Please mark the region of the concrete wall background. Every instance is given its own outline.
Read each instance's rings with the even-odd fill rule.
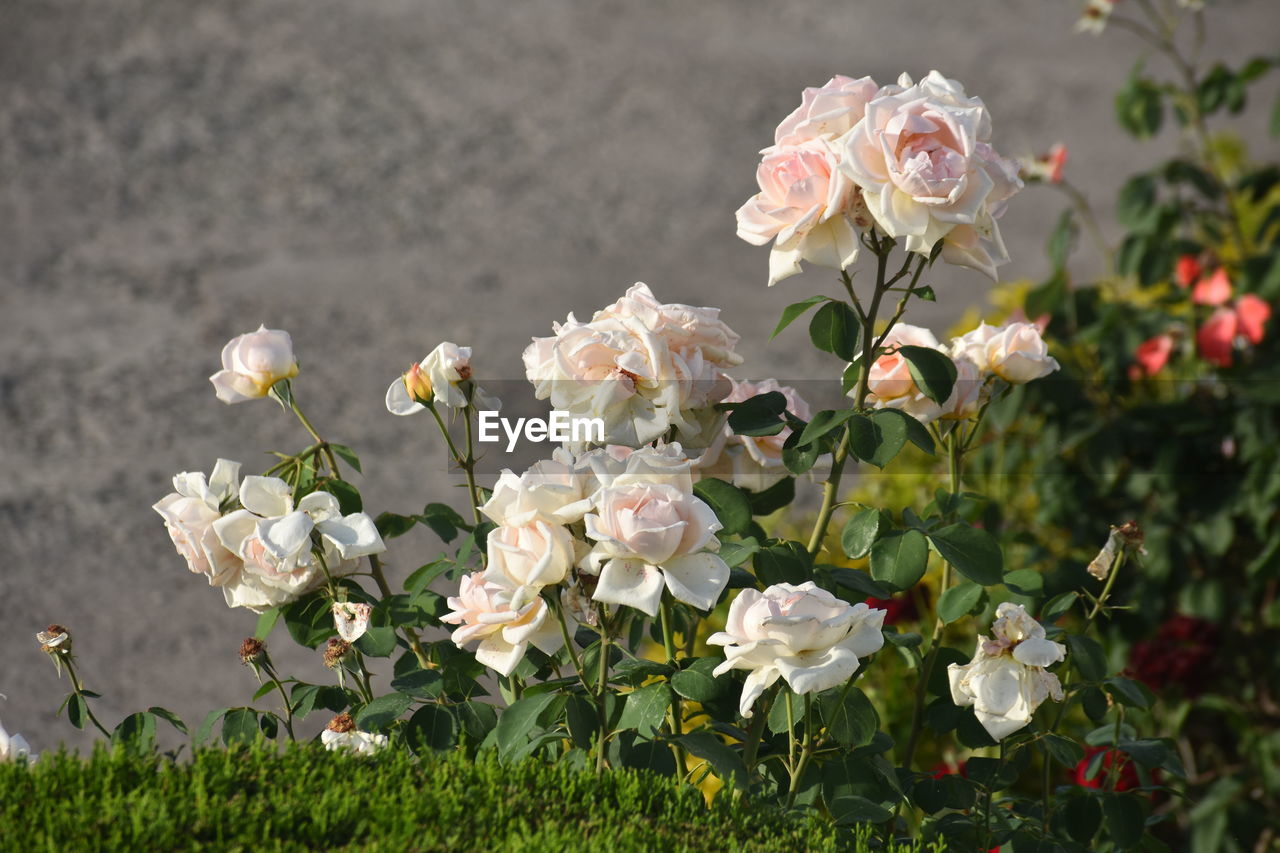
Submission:
[[[753,192],[756,155],[804,88],[841,73],[887,80],[937,67],[988,102],[1001,152],[1026,155],[1061,140],[1071,147],[1070,173],[1108,219],[1120,180],[1175,144],[1171,133],[1144,147],[1124,138],[1112,119],[1112,97],[1139,50],[1128,35],[1072,36],[1077,2],[734,0],[569,3],[565,0],[161,1],[7,0],[0,10],[0,545],[7,557],[0,569],[0,720],[41,748],[88,741],[52,714],[66,691],[32,638],[50,620],[72,627],[82,668],[106,722],[158,703],[196,723],[207,709],[247,702],[255,685],[234,654],[255,616],[226,609],[219,593],[187,574],[151,507],[179,470],[208,470],[219,455],[258,467],[267,448],[298,448],[304,437],[272,404],[220,405],[207,382],[225,340],[260,323],[291,330],[304,367],[296,388],[322,431],[362,452],[368,507],[409,511],[452,494],[424,420],[390,417],[381,401],[390,379],[444,338],[476,347],[481,374],[518,380],[522,347],[571,310],[588,313],[643,279],[665,300],[717,305],[745,340],[746,374],[794,379],[837,368],[810,351],[802,332],[764,344],[782,306],[831,286],[823,270],[765,289],[766,252],[736,240],[732,212]],[[1234,61],[1273,48],[1280,10],[1271,0],[1239,0],[1212,9],[1207,56]],[[1055,194],[1033,188],[1016,199],[1002,226],[1014,260],[1004,278],[1044,275],[1043,241],[1063,204]],[[914,319],[941,328],[989,288],[975,273],[938,268],[936,307]],[[439,546],[425,533],[398,540],[388,560],[397,576],[431,558]],[[1240,125],[1258,157],[1277,154],[1263,130],[1276,86],[1265,86],[1265,104]],[[274,647],[282,669],[321,679],[318,662],[279,637]]]

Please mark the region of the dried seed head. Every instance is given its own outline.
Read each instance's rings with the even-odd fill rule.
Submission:
[[[45,631],[38,632],[36,636],[44,651],[51,654],[70,654],[72,643],[68,629],[58,624],[50,624]]]
[[[344,712],[334,717],[327,726],[327,730],[339,733],[347,733],[355,730],[355,724],[350,714]]]
[[[345,641],[336,637],[329,639],[323,654],[323,661],[325,666],[331,669],[337,669],[349,654],[351,649],[351,645]]]
[[[1116,536],[1127,550],[1141,550],[1145,540],[1145,533],[1135,520],[1129,520],[1116,529]]]
[[[242,642],[239,653],[241,660],[244,665],[254,666],[261,663],[265,657],[265,644],[261,641],[252,637],[248,637]]]

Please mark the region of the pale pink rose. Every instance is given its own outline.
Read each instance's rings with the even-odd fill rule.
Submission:
[[[763,491],[789,475],[782,461],[783,446],[793,430],[788,426],[774,436],[738,436],[726,425],[723,431],[723,443],[710,449],[710,455],[700,459],[697,467],[703,476],[717,476],[730,481],[736,486],[756,492]],[[788,412],[802,420],[808,421],[812,414],[811,408],[794,387],[781,385],[775,378],[757,382],[733,381],[733,389],[723,402],[742,402],[762,394],[776,392],[783,394]]]
[[[573,537],[565,526],[537,520],[522,526],[500,526],[490,531],[487,538],[488,566],[485,572],[486,579],[499,582],[516,591],[517,607],[525,598],[536,597],[542,587],[563,581],[574,561],[575,553]]]
[[[576,469],[573,456],[558,448],[551,459],[539,461],[519,476],[509,469],[502,471],[494,487],[490,499],[479,509],[498,525],[522,526],[539,520],[555,524],[569,524],[580,520],[590,506],[587,489],[590,479],[587,474]]]
[[[950,260],[994,273],[994,266],[1007,259],[995,220],[1002,211],[1003,202],[1021,187],[1016,165],[997,154],[988,144],[991,120],[980,98],[968,97],[960,85],[934,71],[916,85],[905,74],[897,86],[886,87],[867,105],[865,118],[843,139],[842,169],[861,190],[869,213],[888,235],[905,240],[906,250],[928,255],[937,242],[963,226],[944,249]]]
[[[1048,348],[1037,326],[1031,323],[1012,323],[1005,326],[987,342],[986,361],[989,370],[1011,384],[1023,384],[1042,377],[1060,369],[1058,362],[1048,354]]]
[[[987,374],[969,359],[962,357],[952,357],[957,370],[957,375],[951,394],[941,406],[940,418],[944,420],[963,420],[975,418],[989,398],[987,379]]]
[[[987,361],[987,345],[990,340],[1000,334],[1002,328],[980,322],[979,326],[971,331],[952,339],[949,350],[952,357],[957,359],[964,358],[976,365],[982,371],[989,371],[989,365]]]
[[[840,155],[829,140],[818,138],[791,145],[774,146],[766,150],[756,173],[760,191],[736,212],[738,237],[759,247],[771,242],[769,285],[801,272],[801,260],[835,269],[844,269],[856,260],[859,248],[859,233],[869,222],[856,188],[840,169]]]
[[[221,504],[236,495],[239,487],[239,463],[219,458],[207,482],[204,473],[186,472],[176,475],[173,481],[175,490],[152,506],[163,518],[172,541],[179,554],[185,559],[191,572],[207,575],[210,585],[223,585],[237,573],[244,563],[220,543],[213,529],[213,523],[222,517]]]
[[[335,602],[331,609],[335,624],[335,629],[340,637],[348,643],[353,643],[367,632],[372,611],[372,606],[366,603],[344,602]]]
[[[593,499],[597,510],[584,516],[586,535],[597,543],[582,568],[601,575],[592,597],[601,602],[628,605],[655,616],[664,586],[678,599],[704,610],[712,608],[728,581],[729,567],[713,552],[720,547],[714,534],[722,526],[709,506],[690,492],[667,483],[646,483],[630,482],[602,488]]]
[[[291,338],[288,332],[268,329],[261,325],[257,331],[240,335],[226,344],[221,355],[223,369],[210,377],[218,398],[229,405],[265,396],[276,382],[297,376],[298,366],[293,353]]]
[[[458,595],[447,599],[450,612],[440,618],[443,623],[462,626],[452,632],[451,639],[460,648],[474,641],[480,641],[475,654],[478,662],[508,677],[523,658],[530,644],[551,655],[564,645],[558,627],[549,616],[545,602],[536,596],[517,607],[512,607],[512,590],[500,583],[485,580],[484,572],[476,572],[462,577]]]
[[[1230,300],[1232,293],[1232,286],[1229,278],[1224,268],[1219,267],[1212,275],[1198,281],[1192,289],[1191,296],[1192,301],[1196,304],[1216,307],[1223,305]]]
[[[410,415],[426,409],[419,399],[459,410],[469,404],[461,383],[472,379],[472,349],[446,341],[440,344],[419,363],[390,384],[384,401],[391,414]],[[495,411],[500,410],[500,401],[488,395],[479,386],[472,386],[472,398],[477,409]]]
[[[707,644],[724,646],[726,659],[713,672],[717,676],[736,668],[749,671],[740,699],[740,712],[744,718],[752,716],[752,705],[766,689],[781,677],[795,693],[804,694],[820,692],[846,683],[860,666],[861,660],[879,650],[884,642],[881,630],[886,610],[871,610],[866,603],[850,604],[809,582],[798,585],[776,584],[762,591],[744,589],[731,603],[724,630],[708,637]]]
[[[806,87],[802,93],[802,103],[780,123],[775,133],[775,142],[777,146],[792,145],[823,137],[838,137],[849,131],[864,115],[867,102],[877,93],[878,87],[872,78],[866,77],[856,79],[837,74],[821,87]]]
[[[660,438],[674,426],[682,437],[697,437],[705,424],[697,412],[719,401],[730,387],[720,368],[741,362],[733,347],[738,337],[719,320],[716,310],[656,302],[646,285],[636,284],[620,301],[583,324],[571,314],[565,323],[554,325],[554,337],[534,339],[523,355],[527,375],[538,399],[549,399],[556,409],[565,411],[570,417],[599,418],[604,422],[605,443],[641,446]]]
[[[927,397],[914,383],[907,360],[898,349],[903,346],[920,346],[946,353],[931,331],[920,327],[899,322],[887,335],[882,346],[887,350],[878,357],[869,370],[868,393],[867,402],[875,408],[894,408],[905,412],[927,424],[942,414],[942,407]],[[849,392],[856,395],[856,388]]]

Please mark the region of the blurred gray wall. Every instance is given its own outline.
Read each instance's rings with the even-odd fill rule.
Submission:
[[[73,628],[81,667],[106,722],[159,703],[197,723],[207,709],[246,702],[256,685],[235,654],[256,617],[224,607],[220,594],[186,572],[151,507],[179,470],[208,470],[218,455],[266,468],[265,449],[298,449],[306,437],[270,403],[223,406],[207,383],[226,339],[260,324],[290,330],[304,367],[296,389],[325,434],[357,446],[365,461],[364,495],[370,508],[414,511],[430,498],[460,503],[425,419],[395,419],[382,408],[386,384],[443,338],[474,346],[480,374],[518,380],[522,347],[571,310],[588,314],[643,279],[665,300],[717,305],[744,338],[745,375],[796,378],[839,369],[810,351],[801,329],[765,346],[782,305],[832,287],[831,273],[820,270],[766,289],[766,252],[735,239],[733,212],[753,191],[757,153],[806,87],[840,73],[891,79],[938,68],[986,99],[995,120],[995,144],[1008,155],[1031,154],[1061,140],[1070,146],[1069,174],[1109,217],[1120,180],[1175,144],[1171,134],[1143,147],[1122,136],[1112,121],[1112,95],[1136,58],[1137,44],[1122,32],[1073,37],[1076,0],[880,0],[578,2],[471,0],[220,0],[3,0],[0,14],[0,543],[7,557],[0,566],[0,720],[41,748],[88,741],[52,715],[66,690],[32,638],[50,620]],[[1063,203],[1054,192],[1032,188],[1014,200],[1002,227],[1013,258],[1005,279],[1044,275],[1043,242]],[[1207,55],[1236,61],[1274,47],[1280,8],[1270,0],[1213,7]],[[975,273],[939,268],[932,277],[940,302],[917,318],[941,328],[989,288]],[[388,560],[397,576],[431,558],[440,546],[426,533],[398,540]],[[273,645],[282,670],[322,679],[314,654],[293,652],[281,634]],[[1277,153],[1263,131],[1275,84],[1242,128],[1260,157]]]

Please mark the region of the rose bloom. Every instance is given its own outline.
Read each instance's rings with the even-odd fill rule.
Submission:
[[[864,116],[866,104],[874,97],[879,88],[872,78],[864,77],[856,79],[837,74],[821,87],[806,87],[802,93],[802,103],[779,124],[775,132],[775,142],[777,146],[794,145],[815,139],[840,137],[853,128]]]
[[[238,493],[240,463],[219,459],[208,479],[200,472],[182,472],[173,478],[174,491],[152,506],[162,517],[175,548],[186,561],[191,572],[207,575],[210,585],[222,585],[235,575],[243,565],[239,557],[225,548],[218,539],[213,529],[213,523],[222,517],[221,504]]]
[[[1233,307],[1221,307],[1201,326],[1196,335],[1197,349],[1202,358],[1220,367],[1230,367],[1234,360],[1234,350],[1237,343],[1257,345],[1265,337],[1265,325],[1271,314],[1271,309],[1268,303],[1253,294],[1246,294],[1240,298]]]
[[[968,665],[949,664],[948,673],[953,701],[958,706],[973,706],[978,720],[991,737],[998,741],[1026,726],[1037,708],[1047,697],[1062,702],[1063,695],[1058,677],[1043,668],[1065,658],[1065,646],[1046,639],[1043,626],[1028,615],[1022,605],[1005,602],[998,606],[991,639],[980,635],[974,657]]]
[[[1233,290],[1230,280],[1224,268],[1219,267],[1212,275],[1201,279],[1192,288],[1191,295],[1192,303],[1215,307],[1223,305],[1230,300]]]
[[[548,616],[548,608],[542,599],[535,596],[518,607],[512,607],[512,588],[485,578],[485,573],[476,572],[462,577],[458,595],[447,599],[450,612],[440,618],[443,623],[462,626],[453,631],[451,639],[460,648],[473,641],[480,640],[475,655],[477,661],[505,676],[509,676],[523,658],[530,643],[549,655],[562,648],[563,640],[555,621]]]
[[[635,448],[613,445],[591,450],[576,457],[575,468],[585,477],[584,490],[592,495],[601,488],[631,484],[669,485],[684,493],[692,493],[694,481],[694,463],[685,452],[680,443],[659,441],[655,445]]]
[[[726,424],[717,440],[702,454],[696,465],[699,475],[709,477],[716,477],[732,482],[736,487],[756,492],[762,492],[790,475],[782,461],[783,446],[793,430],[787,425],[774,436],[741,436],[734,433]],[[724,399],[725,403],[742,402],[764,393],[779,392],[786,398],[786,410],[801,420],[809,421],[812,413],[811,408],[794,387],[782,385],[775,379],[767,379],[759,382],[733,381],[732,392]]]
[[[1202,268],[1197,257],[1193,255],[1188,254],[1178,257],[1175,268],[1175,281],[1181,288],[1188,288],[1200,278]]]
[[[472,378],[471,353],[471,347],[462,347],[450,342],[443,342],[423,359],[389,386],[386,395],[386,407],[392,414],[408,415],[423,411],[425,407],[420,399],[458,410],[468,405],[467,396],[459,384]],[[501,402],[485,394],[483,390],[476,385],[471,391],[477,409],[496,411],[500,409]]]
[[[584,516],[586,535],[596,543],[582,569],[600,576],[593,595],[595,601],[632,606],[654,617],[657,613],[664,586],[676,599],[709,611],[725,588],[730,572],[724,561],[713,552],[720,547],[714,533],[722,527],[711,507],[691,493],[667,483],[617,482],[600,490],[594,498],[595,512]]]
[[[353,643],[366,633],[372,611],[372,606],[365,603],[343,602],[335,602],[332,606],[332,612],[335,624],[335,629],[342,640],[348,643]]]
[[[760,592],[750,588],[742,590],[730,606],[724,630],[708,637],[707,644],[725,646],[726,660],[712,671],[717,676],[734,669],[749,670],[739,702],[742,717],[752,716],[752,707],[761,694],[781,677],[796,694],[817,693],[843,684],[854,674],[863,659],[883,647],[882,626],[886,611],[870,609],[864,602],[852,605],[809,582],[798,585],[776,584]]]
[[[1003,203],[1022,186],[1016,164],[1002,157],[989,145],[991,122],[982,100],[967,96],[962,86],[934,71],[916,85],[904,74],[896,86],[886,86],[867,104],[865,117],[843,140],[841,168],[862,191],[867,208],[877,225],[889,235],[904,240],[906,250],[928,255],[938,241],[948,238],[943,257],[950,262],[971,266],[995,278],[995,267],[1008,260],[995,220],[1003,211]]]
[[[1017,322],[1006,325],[986,342],[986,368],[1011,384],[1024,384],[1047,375],[1060,369],[1058,362],[1048,354],[1048,349],[1038,327],[1034,323]]]
[[[870,222],[857,188],[840,168],[840,155],[827,138],[815,138],[795,144],[779,145],[765,150],[757,172],[757,183],[761,191],[737,210],[737,236],[753,245],[761,246],[773,242],[769,260],[769,286],[801,272],[801,262],[805,261],[833,269],[844,269],[856,260],[860,245],[859,234]]]
[[[898,322],[885,338],[883,345],[886,351],[877,357],[869,370],[868,401],[874,408],[892,408],[901,410],[926,423],[938,418],[944,409],[925,395],[914,383],[907,360],[897,349],[903,346],[920,346],[945,352],[929,329]],[[850,392],[850,397],[858,393],[855,387]]]
[[[239,496],[243,508],[214,521],[213,528],[221,544],[243,561],[243,569],[221,586],[229,606],[260,611],[289,602],[323,585],[326,571],[333,577],[348,575],[358,568],[358,558],[387,550],[372,519],[364,512],[343,516],[336,498],[330,493],[319,491],[308,494],[295,507],[290,486],[279,478],[250,476],[242,481]],[[324,559],[323,568],[313,546],[316,542]]]
[[[1178,614],[1173,616],[1161,625],[1153,638],[1135,643],[1131,649],[1129,663],[1126,673],[1140,680],[1154,691],[1167,691],[1173,688],[1187,696],[1195,697],[1207,688],[1218,671],[1216,661],[1222,642],[1220,629],[1214,622]]]
[[[719,320],[715,309],[658,303],[645,284],[637,284],[618,302],[583,323],[570,314],[565,323],[554,325],[555,336],[534,339],[523,355],[527,378],[534,386],[537,399],[550,399],[552,406],[576,418],[599,418],[604,421],[605,443],[639,447],[664,436],[674,426],[683,437],[698,437],[705,423],[695,412],[720,401],[731,387],[720,369],[738,364],[742,360],[732,349],[738,337]]]
[[[498,525],[520,526],[540,521],[556,524],[569,524],[581,519],[590,506],[585,490],[589,480],[588,475],[576,469],[574,455],[558,448],[551,459],[539,461],[519,476],[509,469],[504,469],[497,480],[490,498],[479,509]]]
[[[1114,790],[1119,793],[1139,787],[1141,783],[1135,765],[1125,754],[1114,748],[1091,747],[1086,749],[1084,757],[1077,764],[1073,773],[1075,784],[1085,788],[1101,789],[1111,773],[1111,768],[1119,761],[1119,769]],[[1102,754],[1096,761],[1093,775],[1090,776],[1091,765],[1095,764],[1095,756]]]
[[[240,335],[225,345],[221,355],[222,369],[210,377],[218,399],[229,404],[265,397],[276,382],[294,377],[298,372],[298,365],[295,359],[289,333],[260,326],[257,331]]]
[[[344,713],[333,718],[321,735],[321,741],[328,751],[350,751],[358,754],[371,755],[386,747],[388,743],[387,735],[358,731],[350,714]]]
[[[542,587],[563,582],[575,560],[575,540],[566,527],[538,520],[524,526],[499,526],[490,531],[487,538],[488,566],[485,572],[485,579],[499,582],[513,590],[513,607],[519,607],[525,601],[536,596]]]

